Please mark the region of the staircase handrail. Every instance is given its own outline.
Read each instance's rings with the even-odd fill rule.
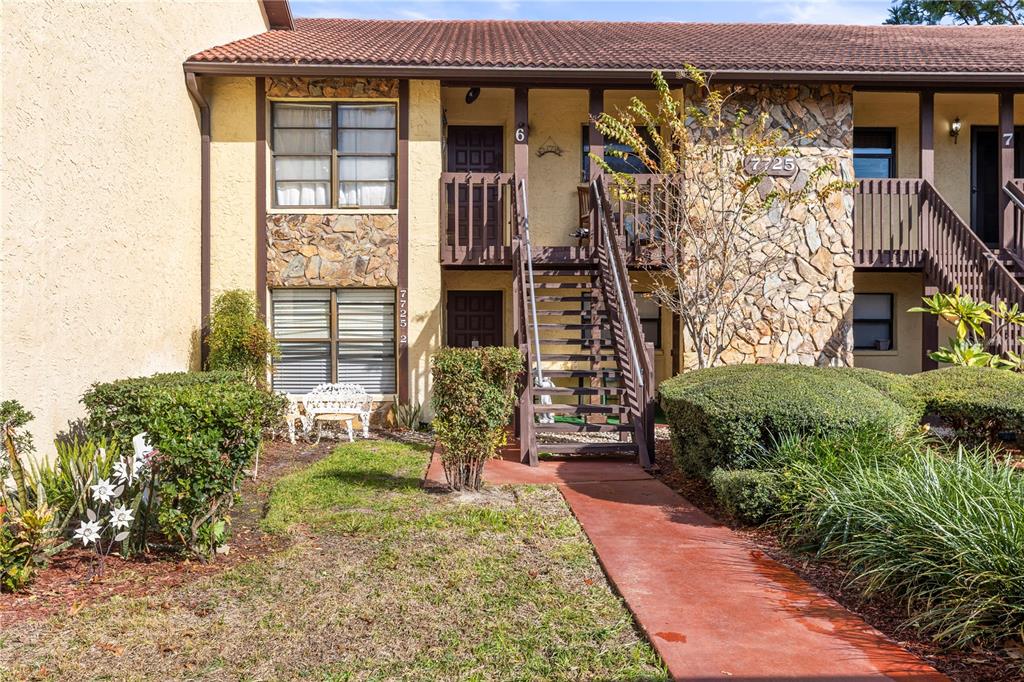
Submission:
[[[534,467],[537,463],[536,434],[533,421],[534,383],[531,373],[534,363],[533,348],[529,340],[529,329],[527,324],[529,303],[522,276],[524,271],[523,254],[524,239],[522,225],[522,212],[519,203],[519,192],[513,191],[512,197],[513,227],[515,231],[512,241],[513,291],[517,312],[513,319],[516,332],[515,342],[525,358],[527,373],[519,398],[519,430],[521,459]]]
[[[618,240],[611,227],[612,217],[603,179],[599,177],[591,182],[592,208],[594,215],[592,228],[596,228],[596,248],[602,273],[602,283],[612,319],[613,329],[617,324],[623,333],[620,338],[615,338],[625,385],[625,395],[629,401],[628,407],[634,415],[634,436],[641,464],[646,467],[651,465],[650,450],[653,425],[653,367],[643,337],[639,316],[626,268],[626,262],[619,247]],[[625,348],[620,343],[620,339],[624,342]]]
[[[927,214],[924,218],[933,228],[946,234],[932,236],[929,240],[926,262],[926,273],[941,286],[952,287],[960,286],[963,293],[978,301],[990,301],[997,297],[1010,305],[1017,303],[1024,308],[1024,287],[980,238],[929,182],[923,181],[922,194],[928,199],[925,203]],[[1021,350],[1023,339],[1012,329],[1004,328],[1007,337],[992,339],[1004,350]],[[947,250],[953,247],[957,252],[952,254]],[[955,258],[959,263],[946,262]]]
[[[527,295],[529,310],[524,310],[524,314],[528,315],[528,330],[533,332],[534,366],[535,381],[538,386],[542,385],[544,379],[541,364],[541,356],[534,276],[528,210],[528,202],[527,187],[525,178],[520,178],[518,182],[518,192],[521,199],[519,206],[519,216],[521,223],[521,237],[525,245],[526,256],[525,261],[527,273]]]

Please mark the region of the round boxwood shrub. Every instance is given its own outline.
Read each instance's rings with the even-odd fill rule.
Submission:
[[[823,371],[838,373],[863,383],[877,390],[888,397],[906,410],[917,422],[925,415],[926,403],[915,384],[913,375],[900,374],[864,368],[844,367],[842,368],[828,368]]]
[[[716,467],[711,473],[709,479],[717,498],[733,517],[747,524],[762,524],[778,511],[780,500],[780,480],[778,472],[753,469],[728,470]]]
[[[951,367],[922,373],[913,377],[914,385],[925,403],[927,413],[937,416],[957,431],[957,435],[968,440],[997,442],[1013,434],[1018,443],[1024,444],[1024,375],[1000,369],[977,367]]]
[[[663,382],[659,388],[660,401],[671,428],[674,451],[682,468],[692,474],[707,476],[714,467],[738,469],[754,467],[758,453],[785,434],[834,434],[866,427],[902,434],[918,425],[920,414],[907,408],[869,383],[882,381],[857,372],[793,365],[737,365],[693,371]]]

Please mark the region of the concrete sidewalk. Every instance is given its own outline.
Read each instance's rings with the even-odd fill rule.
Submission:
[[[601,565],[676,680],[942,680],[946,678],[758,550],[743,537],[721,525],[632,463],[600,461],[543,462],[535,469],[505,458],[488,462],[484,477],[492,485],[533,483],[557,485],[594,546]],[[425,484],[439,484],[443,477],[436,455],[427,473]]]

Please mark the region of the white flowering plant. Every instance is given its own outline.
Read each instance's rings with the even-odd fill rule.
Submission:
[[[143,433],[133,440],[134,456],[122,456],[113,463],[109,477],[101,477],[98,469],[86,492],[87,498],[83,516],[74,530],[73,540],[96,552],[98,573],[102,573],[104,561],[115,547],[119,547],[121,555],[126,555],[145,546],[146,523],[136,528],[136,520],[147,520],[153,504],[152,467],[155,450],[147,445]]]

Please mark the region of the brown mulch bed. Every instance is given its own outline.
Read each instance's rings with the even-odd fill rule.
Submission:
[[[94,554],[79,547],[73,547],[55,556],[48,567],[39,572],[27,591],[16,594],[0,593],[0,627],[27,619],[41,619],[62,611],[74,613],[86,605],[118,596],[131,597],[151,594],[198,579],[282,549],[288,544],[285,538],[264,533],[259,524],[273,483],[284,475],[326,456],[335,445],[334,441],[323,441],[315,446],[299,442],[294,446],[285,441],[269,441],[261,455],[257,479],[247,478],[243,486],[241,501],[232,511],[232,531],[227,554],[219,554],[207,563],[187,560],[170,551],[154,551],[145,556],[127,560],[112,555],[106,561],[103,576],[93,576]]]
[[[847,584],[845,569],[836,563],[814,559],[783,546],[776,535],[767,529],[743,526],[730,517],[717,501],[710,486],[706,481],[686,475],[676,468],[667,431],[659,429],[656,442],[657,477],[716,520],[736,531],[771,557],[899,644],[953,679],[962,682],[985,682],[1024,680],[1024,647],[1001,650],[971,650],[961,651],[944,649],[928,639],[918,637],[911,629],[899,627],[906,620],[906,610],[900,605],[877,598],[866,599]]]

